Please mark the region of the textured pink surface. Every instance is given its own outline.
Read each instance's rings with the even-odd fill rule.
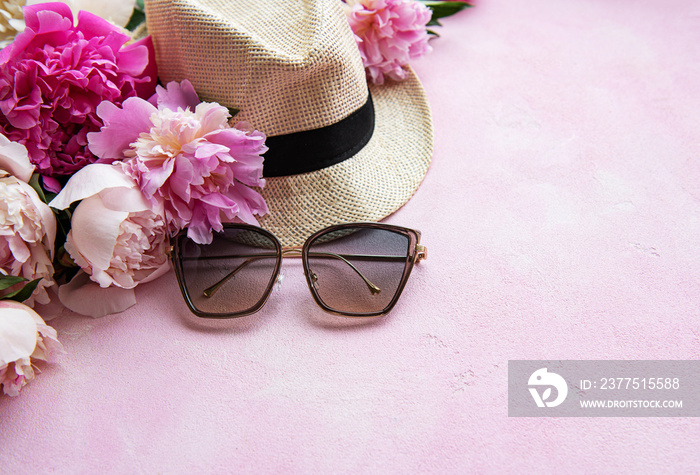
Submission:
[[[259,314],[235,321],[207,322],[191,317],[181,300],[173,273],[137,289],[138,306],[122,314],[95,320],[65,315],[53,320],[68,353],[60,365],[50,366],[15,399],[0,397],[0,470],[18,473],[189,472],[196,468],[212,472],[464,472],[700,472],[700,421],[696,419],[592,418],[508,418],[507,413],[507,363],[509,359],[700,359],[700,41],[700,5],[695,1],[513,1],[493,0],[446,21],[433,54],[416,65],[432,104],[437,135],[433,165],[415,198],[387,221],[421,229],[430,259],[416,268],[399,305],[389,317],[362,324],[323,314],[311,300],[297,261],[284,265],[285,282]]]

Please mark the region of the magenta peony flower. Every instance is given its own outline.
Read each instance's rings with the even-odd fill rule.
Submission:
[[[403,67],[413,60],[433,50],[428,43],[427,23],[431,20],[431,10],[422,3],[412,0],[347,0],[347,14],[349,23],[355,35],[365,68],[369,79],[376,84],[383,84],[385,76],[398,81],[405,79],[409,75]]]
[[[159,87],[150,102],[137,98],[126,99],[122,108],[105,101],[96,110],[105,124],[101,131],[88,134],[90,150],[103,160],[123,160],[124,171],[135,179],[144,195],[153,203],[163,206],[168,231],[172,234],[189,225],[188,236],[200,243],[212,242],[212,230],[222,230],[222,215],[229,220],[239,219],[248,223],[257,224],[254,215],[264,215],[268,210],[262,196],[248,186],[264,186],[262,175],[263,154],[266,150],[264,133],[247,129],[247,124],[239,124],[234,128],[228,126],[229,110],[215,103],[200,103],[192,84],[186,80],[179,84],[171,81],[166,89]]]
[[[60,185],[56,177],[69,175],[97,159],[87,148],[87,133],[99,130],[102,124],[96,113],[97,106],[104,100],[120,104],[128,97],[135,96],[149,97],[153,93],[157,77],[152,43],[150,37],[128,45],[130,38],[117,27],[95,15],[84,11],[78,12],[78,25],[73,25],[73,17],[69,7],[62,3],[49,3],[24,7],[26,29],[0,52],[0,129],[9,140],[26,145],[31,160],[45,178],[44,184],[53,191],[58,191]]]

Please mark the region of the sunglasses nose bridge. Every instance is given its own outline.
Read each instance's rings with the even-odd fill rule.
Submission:
[[[303,249],[300,247],[288,247],[286,248],[282,248],[282,249],[281,253],[283,257],[301,257],[303,253]]]

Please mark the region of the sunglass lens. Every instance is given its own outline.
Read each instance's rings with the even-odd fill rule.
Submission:
[[[308,276],[312,290],[320,301],[332,311],[354,315],[376,315],[388,310],[400,292],[408,261],[410,239],[407,235],[397,231],[368,227],[348,227],[317,236],[308,246]]]
[[[259,309],[265,302],[273,285],[280,258],[279,246],[273,238],[259,231],[246,228],[226,227],[221,233],[215,233],[211,244],[203,245],[198,244],[185,237],[180,243],[182,272],[182,279],[192,305],[196,310],[213,316],[250,313]]]

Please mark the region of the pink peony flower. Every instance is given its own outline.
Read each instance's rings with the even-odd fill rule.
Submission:
[[[354,32],[369,79],[376,84],[383,84],[385,76],[398,81],[405,79],[408,74],[404,67],[410,60],[415,59],[431,51],[426,25],[431,19],[431,10],[422,3],[412,0],[348,0],[346,11],[351,28]]]
[[[92,164],[82,169],[73,176],[58,196],[51,202],[51,206],[60,209],[67,208],[72,202],[81,200],[72,215],[71,226],[65,245],[66,250],[77,264],[97,283],[104,288],[112,285],[126,289],[132,289],[139,283],[155,279],[169,270],[169,262],[167,252],[169,241],[161,206],[154,208],[144,196],[132,178],[126,175],[118,165]]]
[[[29,185],[0,170],[0,272],[7,275],[20,276],[30,280],[42,278],[29,301],[28,305],[33,305],[34,300],[43,304],[48,303],[50,298],[46,290],[54,285],[53,277],[54,271],[52,261],[56,231],[56,222],[54,214]]]
[[[131,39],[117,27],[95,15],[84,11],[78,12],[78,22],[75,26],[70,8],[62,2],[28,6],[24,9],[26,28],[12,43],[0,52],[0,128],[9,140],[26,145],[31,160],[45,178],[44,184],[53,191],[60,190],[60,183],[55,177],[69,175],[97,159],[87,148],[87,133],[99,130],[102,124],[95,109],[101,101],[106,100],[119,104],[126,98],[137,95],[147,97],[154,92],[156,76],[153,46],[150,37],[131,44],[125,45]]]
[[[239,124],[234,128],[228,126],[229,113],[226,108],[215,103],[200,103],[192,85],[186,80],[179,84],[171,81],[166,89],[159,87],[149,102],[136,98],[128,98],[121,108],[104,101],[97,109],[98,114],[105,124],[101,131],[88,135],[90,150],[103,160],[123,160],[124,171],[135,179],[144,195],[154,204],[159,203],[163,206],[166,223],[171,235],[188,225],[188,236],[200,243],[212,242],[212,230],[222,230],[222,215],[229,220],[239,219],[247,223],[258,224],[254,216],[267,213],[267,207],[261,195],[249,186],[264,186],[262,175],[263,154],[266,150],[264,133],[248,129],[246,124]]]
[[[11,396],[18,396],[21,388],[34,378],[34,361],[38,360],[54,363],[58,361],[58,356],[65,353],[61,344],[58,340],[56,330],[45,324],[44,320],[32,309],[23,304],[2,299],[0,303],[0,384],[2,384],[4,393]]]

